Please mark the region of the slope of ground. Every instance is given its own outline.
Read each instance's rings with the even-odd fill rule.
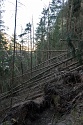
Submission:
[[[83,88],[83,84],[81,80],[81,77],[83,77],[78,74],[80,73],[69,73],[63,76],[62,75],[62,80],[58,82],[60,82],[61,83],[53,84],[57,81],[53,81],[53,83],[49,84],[49,83],[45,85],[44,90],[44,96],[40,98],[33,100],[26,101],[21,103],[19,103],[12,108],[11,109],[4,119],[2,123],[2,124],[19,125],[31,125],[35,124],[36,125],[82,125],[83,123]]]

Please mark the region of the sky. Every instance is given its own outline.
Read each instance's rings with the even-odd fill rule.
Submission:
[[[32,18],[33,16],[33,21],[35,29],[34,27],[35,30],[37,26],[36,24],[39,22],[39,18],[41,17],[41,13],[44,7],[46,7],[50,4],[48,3],[52,0],[18,0],[18,4],[17,17],[17,27],[16,31],[18,35],[22,33],[23,31],[23,29],[25,29],[27,23],[31,22],[32,24]],[[4,14],[3,15],[3,19],[5,23],[5,26],[9,28],[9,29],[6,30],[6,32],[10,35],[14,34],[14,20],[15,16],[14,18],[15,12],[15,1],[17,0],[5,0],[5,5],[4,9],[6,10]]]

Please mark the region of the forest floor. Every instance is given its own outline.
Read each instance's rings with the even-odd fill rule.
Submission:
[[[45,93],[44,97],[39,97],[38,99],[22,102],[24,103],[19,103],[10,110],[7,114],[3,121],[0,125],[36,125],[83,125],[83,82],[80,82],[81,79],[80,78],[78,74],[69,74],[65,76],[64,75],[63,81],[58,81],[61,83],[54,86],[45,86],[45,88],[44,93]],[[61,96],[60,97],[60,98],[57,97]],[[53,103],[50,102],[53,101]],[[54,106],[53,104],[54,102]],[[54,82],[55,84],[55,81]]]
[[[75,107],[69,112],[65,112],[63,115],[56,112],[53,107],[52,107],[48,109],[42,113],[41,113],[40,117],[36,120],[32,122],[29,122],[25,125],[34,125],[32,124],[37,125],[83,125],[83,99],[81,100],[79,100],[79,101],[76,107]],[[1,125],[15,125],[10,123],[4,124],[2,123]]]
[[[83,97],[77,100],[79,101],[76,102],[76,106],[74,107],[69,111],[65,112],[62,114],[63,113],[58,113],[54,108],[53,106],[52,106],[41,114],[39,119],[32,123],[32,124],[37,125],[83,125]]]
[[[34,125],[83,125],[83,100],[80,100],[80,101],[75,108],[74,108],[69,112],[71,113],[64,113],[61,117],[61,114],[57,114],[56,110],[55,112],[53,108],[46,110],[48,111],[43,112],[40,118],[40,119],[35,122],[34,121]]]

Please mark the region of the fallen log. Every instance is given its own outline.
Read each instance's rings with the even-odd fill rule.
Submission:
[[[14,122],[14,124],[21,125],[25,124],[26,125],[33,124],[34,121],[40,118],[41,113],[52,106],[53,106],[53,107],[55,111],[60,113],[62,114],[71,110],[72,107],[76,104],[76,100],[82,96],[83,94],[82,89],[83,91],[83,83],[78,83],[74,80],[76,80],[74,75],[73,76],[74,79],[72,81],[72,74],[68,76],[68,75],[67,73],[67,77],[69,81],[66,85],[65,83],[66,82],[62,82],[62,84],[58,84],[54,85],[54,80],[53,82],[53,86],[52,84],[52,80],[50,85],[50,83],[49,83],[45,85],[44,89],[44,93],[37,93],[37,95],[33,95],[33,97],[27,99],[31,99],[31,100],[22,102],[23,103],[18,103],[18,104],[13,106],[9,112],[4,119],[3,122],[10,121],[10,122]],[[42,101],[38,103],[39,102],[34,102],[36,101],[32,99],[34,99],[40,97],[40,96],[44,96],[43,97]],[[73,86],[67,85],[68,84],[69,84],[72,83],[75,85]]]

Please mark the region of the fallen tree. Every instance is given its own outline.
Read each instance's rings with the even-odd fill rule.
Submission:
[[[44,89],[44,94],[41,100],[42,101],[36,102],[36,98],[35,100],[31,100],[25,101],[16,105],[14,105],[6,115],[2,122],[2,124],[8,122],[12,124],[10,125],[32,125],[34,121],[38,120],[43,112],[51,107],[53,107],[55,111],[55,113],[57,112],[63,115],[64,113],[68,113],[76,104],[76,101],[82,97],[83,95],[83,91],[82,93],[83,87],[83,83],[81,83],[81,78],[79,74],[77,73],[71,73],[67,74],[64,74],[66,75],[62,76],[63,81],[59,84],[54,84],[54,80],[52,85],[52,83],[45,84]]]

